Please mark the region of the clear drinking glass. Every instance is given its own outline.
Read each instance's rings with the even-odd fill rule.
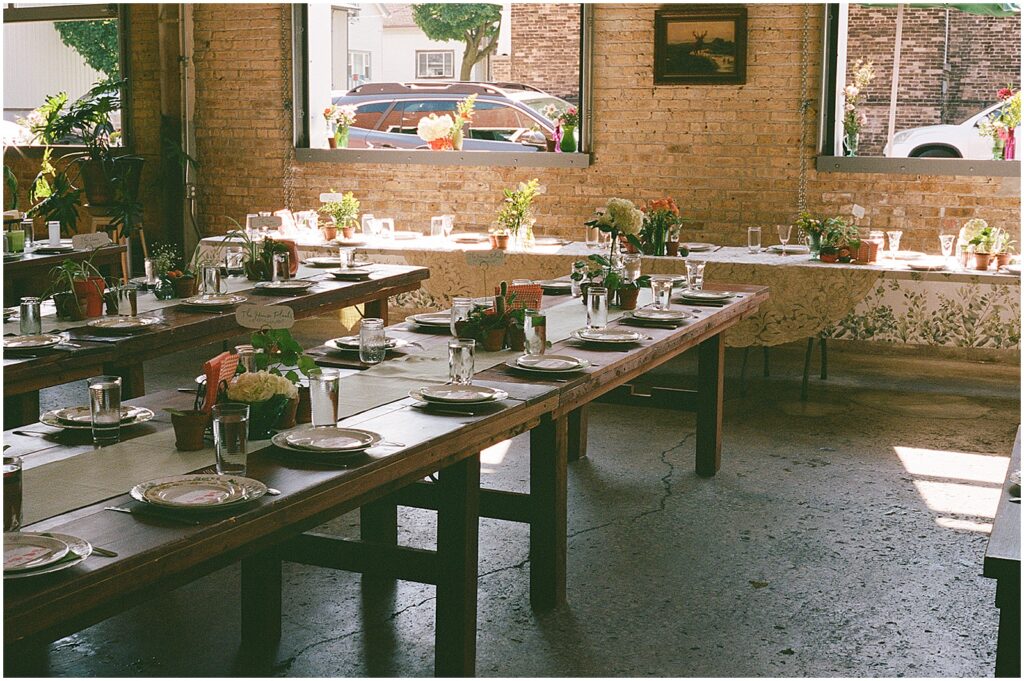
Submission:
[[[216,455],[216,470],[218,474],[245,475],[247,470],[247,452],[249,405],[241,403],[224,403],[212,406],[213,427],[212,425]]]
[[[375,227],[373,223],[375,219],[373,214],[367,213],[362,215],[361,220],[361,231],[365,234],[376,235]]]
[[[220,267],[216,265],[204,265],[202,269],[203,295],[208,296],[216,295],[221,293],[221,274]]]
[[[116,376],[99,376],[88,380],[93,441],[97,445],[115,444],[119,440],[121,417],[121,378]]]
[[[651,288],[654,295],[654,300],[656,309],[661,310],[666,310],[670,309],[671,296],[674,278],[670,276],[659,275],[650,277]]]
[[[364,318],[361,323],[359,335],[359,356],[361,361],[367,364],[377,364],[385,360],[386,352],[386,337],[382,318]]]
[[[760,252],[761,246],[761,242],[762,230],[760,226],[752,226],[748,228],[748,252],[752,254]]]
[[[779,239],[782,246],[782,255],[785,256],[787,252],[786,248],[791,236],[792,225],[777,225],[776,228]]]
[[[707,261],[691,259],[686,259],[687,288],[691,290],[696,291],[702,290],[704,277],[704,271]]]
[[[353,267],[354,265],[354,254],[355,252],[353,248],[344,248],[344,247],[339,250],[339,267],[343,269]]]
[[[452,335],[457,337],[458,333],[456,327],[457,322],[467,320],[474,307],[473,299],[465,297],[454,297],[452,301],[450,327],[450,331]]]
[[[941,234],[939,237],[942,254],[947,261],[952,257],[954,245],[957,237],[955,234]]]
[[[600,243],[600,230],[595,227],[585,226],[585,243],[588,248],[597,248]]]
[[[533,310],[526,310],[524,313],[524,330],[525,340],[524,349],[526,353],[536,355],[545,353],[547,344],[546,337],[546,315],[540,314]]]
[[[22,297],[20,303],[19,313],[20,319],[20,333],[23,335],[39,335],[42,331],[40,306],[42,301],[36,297]]]
[[[445,239],[449,238],[454,228],[454,215],[447,214],[441,216],[443,223],[443,232]]]
[[[34,222],[30,219],[22,220],[21,227],[25,235],[25,241],[28,246],[34,246]]]
[[[152,259],[148,258],[144,258],[145,282],[147,286],[155,286],[157,282],[157,278],[155,270],[155,265]]]
[[[641,276],[641,265],[642,263],[640,254],[624,254],[621,257],[626,279],[629,282],[634,282]]]
[[[14,456],[3,456],[3,495],[4,517],[4,531],[18,531],[22,524],[22,461],[20,457]]]
[[[250,344],[241,344],[234,347],[239,359],[238,366],[244,369],[244,371],[250,373],[255,371],[255,347]]]
[[[60,240],[61,236],[60,221],[50,221],[47,223],[48,231],[48,246],[53,247],[58,247],[61,245]]]
[[[899,248],[902,235],[902,231],[898,230],[886,231],[889,242],[889,250],[891,258],[895,259]]]
[[[445,237],[444,223],[445,221],[444,216],[433,216],[431,220],[430,237]]]
[[[471,384],[474,371],[475,340],[455,338],[450,340],[448,344],[449,364],[449,382],[457,385],[467,385]]]
[[[244,257],[242,247],[228,247],[225,252],[225,267],[226,271],[229,275],[242,269]]]
[[[581,285],[584,277],[588,269],[586,263],[581,262],[573,264],[572,273],[580,278],[578,279],[570,277],[571,285],[571,293],[572,297],[581,297],[582,293],[582,289]]]
[[[382,218],[377,221],[380,227],[379,231],[381,238],[390,240],[394,238],[395,226],[393,218]]]
[[[587,290],[587,328],[594,330],[601,330],[605,329],[607,325],[608,307],[608,290],[603,287],[590,286]]]
[[[278,253],[273,256],[273,264],[272,281],[286,281],[290,279],[290,254],[286,253]]]
[[[311,405],[311,421],[313,427],[335,426],[337,421],[340,381],[340,373],[336,369],[322,368],[310,374],[309,379],[309,385]]]

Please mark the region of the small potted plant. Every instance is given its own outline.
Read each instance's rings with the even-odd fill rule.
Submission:
[[[489,232],[491,246],[493,249],[508,250],[510,239],[511,238],[508,229],[501,227],[492,228]]]
[[[343,194],[341,201],[334,202],[326,202],[319,209],[320,213],[330,216],[336,229],[340,229],[345,239],[353,239],[355,227],[358,222],[358,216],[361,202],[350,192]],[[330,240],[333,236],[329,237],[325,231],[325,239]]]
[[[48,296],[53,298],[58,309],[58,317],[75,320],[102,316],[103,311],[103,295],[106,288],[106,281],[91,261],[91,256],[88,260],[77,262],[67,259],[50,271],[51,285]]]
[[[195,451],[203,449],[205,445],[204,439],[206,430],[210,423],[210,416],[207,412],[194,408],[190,410],[180,410],[168,408],[164,410],[170,414],[175,435],[175,446],[178,451]]]
[[[495,298],[494,307],[490,309],[482,308],[475,308],[466,320],[456,325],[459,336],[473,338],[479,342],[484,350],[490,352],[498,352],[505,346],[507,331],[512,319],[510,307],[515,299],[515,294],[508,294],[508,283],[504,281],[500,284],[499,293]]]
[[[851,262],[860,246],[859,233],[855,225],[848,223],[839,216],[821,221],[822,226],[820,248],[820,258],[822,262],[830,263],[841,262]]]
[[[239,229],[228,232],[223,239],[225,246],[231,240],[241,240],[243,251],[242,266],[248,281],[271,281],[274,265],[274,255],[285,253],[290,255],[291,251],[287,244],[269,239],[255,240],[244,231],[240,229],[240,224],[228,217]],[[293,261],[292,268],[298,265]]]
[[[308,387],[299,386],[301,374],[307,377],[318,368],[313,358],[304,354],[302,346],[292,336],[288,329],[263,329],[251,334],[251,343],[257,351],[254,357],[254,369],[282,377],[296,386],[296,395],[284,405],[274,424],[276,429],[285,429],[293,427],[298,422],[307,422],[311,421]]]
[[[992,256],[998,269],[1007,266],[1010,262],[1011,257],[1014,250],[1015,243],[1012,239],[1011,235],[1008,231],[996,228],[993,240]]]
[[[643,223],[637,240],[627,240],[636,247],[635,241],[639,242],[639,248],[644,254],[660,256],[665,255],[676,255],[678,251],[679,228],[682,221],[679,208],[671,196],[651,202],[644,213]]]
[[[529,248],[533,243],[533,226],[535,222],[532,213],[532,203],[541,192],[539,180],[535,178],[525,183],[521,183],[514,189],[503,189],[504,198],[497,216],[497,221],[499,228],[506,230],[508,235],[520,246]]]
[[[992,262],[992,255],[995,250],[998,237],[998,230],[987,226],[985,226],[975,234],[968,243],[968,247],[973,259],[973,269],[980,271],[988,270]]]

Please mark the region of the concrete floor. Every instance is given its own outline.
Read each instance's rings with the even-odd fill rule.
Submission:
[[[591,411],[590,458],[570,465],[568,606],[537,616],[528,605],[528,533],[521,525],[483,519],[480,534],[478,674],[482,676],[991,676],[997,618],[994,583],[979,576],[989,525],[1020,414],[1020,367],[832,351],[830,381],[814,380],[809,403],[798,401],[802,347],[773,351],[772,379],[760,376],[760,352],[753,358],[745,397],[736,384],[741,351],[730,351],[722,470],[713,480],[699,479],[693,474],[694,416],[666,410],[598,404]],[[402,582],[384,593],[364,593],[357,575],[286,563],[284,635],[274,667],[262,673],[277,676],[427,676],[432,675],[434,588]],[[58,676],[219,676],[254,673],[238,655],[238,570],[230,567],[52,645],[48,670],[27,670]],[[521,438],[485,452],[485,485],[525,491],[528,473],[526,442]],[[194,354],[147,366],[151,389],[187,385],[196,368]],[[402,509],[402,542],[429,547],[435,532],[431,513]],[[355,537],[357,519],[351,514],[329,524],[328,531]],[[43,394],[46,405],[66,401],[67,389]],[[686,359],[665,370],[684,375],[693,368]]]

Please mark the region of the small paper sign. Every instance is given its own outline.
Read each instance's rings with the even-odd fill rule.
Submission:
[[[467,264],[474,266],[500,266],[504,264],[505,260],[505,252],[501,250],[493,250],[489,251],[466,251],[465,256]]]
[[[320,201],[324,203],[341,202],[343,199],[343,194],[339,192],[324,192],[319,195]]]
[[[72,246],[77,250],[90,250],[102,247],[112,243],[108,234],[104,232],[93,233],[77,234],[72,236]]]
[[[291,328],[294,324],[295,319],[293,310],[289,307],[281,305],[265,305],[243,304],[236,309],[236,320],[241,326],[253,329],[280,329]]]
[[[855,218],[860,219],[865,216],[865,210],[861,205],[854,204],[852,208],[852,213]]]
[[[273,215],[267,216],[256,215],[249,218],[247,223],[250,228],[255,229],[267,228],[268,229],[276,229],[282,225],[282,217]]]

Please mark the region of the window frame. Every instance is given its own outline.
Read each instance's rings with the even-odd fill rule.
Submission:
[[[130,65],[128,57],[128,36],[130,24],[130,12],[128,4],[116,3],[29,7],[12,7],[12,3],[3,3],[3,23],[22,23],[26,22],[113,19],[118,21],[118,61],[121,79],[125,82],[121,89],[121,129],[123,144],[118,148],[130,155],[134,150],[134,140],[131,123],[132,119]],[[47,146],[42,144],[8,145],[6,149],[12,149],[25,156],[41,158]],[[50,145],[54,158],[86,150],[86,145]]]
[[[835,146],[838,58],[838,47],[840,27],[839,3],[826,3],[823,9],[823,24],[821,54],[823,67],[819,100],[818,136],[815,169],[820,172],[874,173],[893,174],[909,174],[943,176],[1021,177],[1021,160],[950,159],[919,157],[896,157],[836,156],[833,151]]]
[[[306,3],[295,3],[292,7],[292,52],[293,78],[292,99],[293,145],[296,162],[366,163],[457,166],[524,167],[562,167],[589,168],[592,160],[593,109],[592,105],[593,87],[592,67],[593,61],[593,8],[590,3],[580,2],[580,68],[579,81],[581,122],[578,132],[581,151],[574,153],[557,153],[526,151],[438,151],[423,149],[328,149],[310,148],[307,121],[309,107],[309,90],[306,76],[309,59],[308,43],[306,39],[308,20],[308,8]]]
[[[454,79],[454,66],[455,54],[454,50],[437,50],[415,50],[415,70],[417,79]],[[440,76],[422,74],[420,68],[420,62],[421,58],[425,58],[425,64],[429,71],[429,59],[431,55],[440,55],[442,58],[442,70],[446,72]],[[450,62],[448,65],[444,62]],[[447,69],[450,65],[450,70]]]
[[[363,58],[365,70],[369,71],[370,75],[365,77],[372,77],[373,68],[372,59],[372,52],[367,50],[349,50],[348,52],[348,76],[350,80],[354,72],[353,71],[353,56],[357,55]],[[360,73],[360,79],[364,77],[364,73]]]

